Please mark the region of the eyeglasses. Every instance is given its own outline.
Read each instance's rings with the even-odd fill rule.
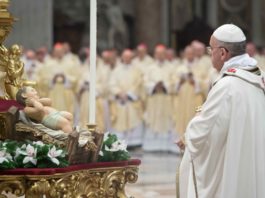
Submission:
[[[226,52],[230,52],[229,51],[226,47],[220,46],[215,47],[207,46],[206,49],[208,54],[211,54],[214,48],[221,48],[225,49]]]

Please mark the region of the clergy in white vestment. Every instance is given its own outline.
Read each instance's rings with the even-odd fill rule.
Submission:
[[[263,198],[265,194],[265,157],[264,153],[265,147],[265,124],[264,120],[265,104],[265,88],[264,73],[260,71],[257,65],[257,61],[249,56],[245,51],[246,37],[240,28],[232,24],[225,24],[215,30],[210,39],[210,44],[209,48],[213,65],[219,72],[219,76],[209,93],[206,101],[202,107],[200,114],[194,117],[189,124],[185,134],[186,148],[183,160],[180,169],[180,198],[186,198]]]
[[[72,53],[70,44],[68,42],[64,42],[62,45],[64,50],[64,57],[63,57],[65,62],[67,62],[73,65],[80,65],[81,63],[79,58],[76,54]]]
[[[204,94],[204,98],[206,98],[207,95],[209,90],[209,83],[211,80],[211,74],[213,69],[210,56],[207,54],[206,53],[206,49],[205,44],[199,41],[196,40],[191,43],[191,47],[195,50],[194,51],[197,61],[195,70],[192,71],[196,79],[198,79],[200,83],[202,92]]]
[[[172,48],[168,48],[166,51],[166,58],[169,63],[173,65],[173,67],[176,67],[180,65],[181,63],[180,59],[176,56],[176,53],[174,49]]]
[[[59,109],[66,110],[74,114],[75,104],[75,92],[77,84],[77,80],[80,76],[80,72],[77,68],[81,67],[70,62],[64,60],[64,49],[62,44],[61,43],[57,43],[54,47],[53,54],[53,58],[50,59],[46,64],[46,68],[48,69],[49,75],[51,79],[50,84],[50,90],[49,97],[51,97],[53,102],[54,108]],[[61,78],[56,78],[59,76]],[[46,71],[46,69],[43,70]]]
[[[137,51],[136,57],[133,60],[133,65],[134,65],[141,70],[143,74],[146,74],[148,71],[150,67],[150,66],[153,62],[154,61],[152,57],[148,54],[147,50],[148,50],[146,45],[144,44],[139,44],[137,47],[136,51]]]
[[[137,46],[136,53],[137,53],[135,58],[133,60],[132,64],[134,65],[141,71],[142,77],[145,81],[145,79],[149,71],[151,66],[154,61],[152,57],[148,54],[148,50],[146,45],[142,43]],[[143,108],[144,110],[146,106],[146,104],[147,94],[144,87],[144,85],[142,82],[141,89],[141,100]]]
[[[166,57],[166,47],[162,45],[158,45],[155,49],[155,61],[152,65],[150,70],[148,73],[145,84],[147,95],[147,102],[145,116],[146,127],[144,141],[143,149],[146,151],[169,151],[170,147],[173,143],[173,139],[171,138],[172,120],[172,99],[171,95],[172,91],[172,81],[173,69],[172,65],[167,62]]]
[[[264,71],[265,71],[265,59],[264,55],[259,54],[255,44],[251,42],[248,42],[246,45],[246,51],[249,55],[249,56],[254,58],[256,59],[258,63],[257,64],[260,69]]]
[[[172,134],[174,139],[182,138],[186,129],[188,122],[194,117],[196,108],[202,105],[203,101],[203,97],[202,90],[201,81],[199,77],[195,75],[195,71],[200,70],[197,60],[193,49],[191,46],[187,46],[184,51],[184,58],[182,64],[174,69],[173,83],[173,97],[172,95],[173,103],[173,107],[172,105],[173,110],[172,115],[174,123],[174,133]],[[177,151],[175,145],[172,145],[171,151]]]
[[[43,97],[47,97],[49,92],[50,81],[49,76],[49,68],[48,71],[46,67],[45,64],[46,64],[45,57],[45,53],[40,47],[36,52],[36,71],[33,79],[37,82],[37,86],[36,87],[40,96]],[[46,68],[46,70],[44,69]]]
[[[102,56],[103,60],[100,64],[97,58],[97,67],[96,90],[96,119],[97,127],[102,131],[107,131],[107,120],[109,116],[108,113],[108,104],[107,106],[108,89],[107,91],[110,74],[110,68],[109,64],[110,60],[110,56],[109,51],[103,51]],[[78,88],[78,95],[79,109],[78,114],[79,119],[78,120],[79,124],[82,128],[86,127],[89,120],[89,93],[90,89],[89,82],[90,77],[89,68],[89,63],[83,58],[82,73],[80,76]]]
[[[126,140],[129,146],[138,146],[142,144],[142,107],[140,99],[141,88],[142,80],[142,76],[140,70],[132,64],[132,60],[133,54],[131,50],[127,49],[122,52],[121,63],[113,71],[110,78],[109,88],[112,100],[111,101],[111,118],[113,131],[117,133],[118,137]]]

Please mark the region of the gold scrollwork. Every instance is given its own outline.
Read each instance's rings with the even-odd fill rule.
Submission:
[[[48,198],[118,198],[127,198],[125,191],[125,187],[126,183],[132,183],[136,182],[138,169],[137,167],[117,167],[113,168],[98,168],[58,174],[47,176],[49,175],[29,176],[31,175],[23,176],[0,176],[0,194],[3,192],[10,192],[18,196],[21,196],[25,194],[25,198],[38,198],[44,195]],[[4,195],[0,198],[6,198]]]
[[[9,177],[7,181],[1,180],[0,181],[0,198],[6,198],[6,196],[1,194],[4,192],[9,193],[11,193],[17,196],[21,196],[24,195],[25,191],[25,186],[23,182],[24,181],[18,180],[14,180],[8,181],[9,179]]]

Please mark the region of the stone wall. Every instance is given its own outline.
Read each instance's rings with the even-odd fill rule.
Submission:
[[[161,0],[136,0],[136,10],[135,21],[136,29],[135,34],[137,43],[144,42],[147,44],[150,49],[153,49],[156,44],[161,42]]]
[[[14,43],[22,45],[28,49],[35,49],[41,46],[45,45],[50,49],[52,45],[53,41],[53,4],[53,0],[11,0],[10,2],[11,4],[9,10],[15,18],[19,19],[14,25],[13,29],[7,40],[5,41],[5,45],[9,46]]]

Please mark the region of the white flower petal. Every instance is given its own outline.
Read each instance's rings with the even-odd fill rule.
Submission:
[[[25,164],[29,162],[31,157],[25,157],[23,160],[23,164]]]
[[[104,135],[104,137],[103,141],[106,141],[109,137],[110,133],[108,132],[107,131]]]
[[[30,156],[34,156],[35,151],[34,147],[29,144],[28,144],[26,148],[27,155]]]
[[[55,157],[57,157],[61,155],[63,151],[64,150],[57,150],[55,153]]]
[[[8,162],[9,161],[5,158],[4,157],[0,157],[0,163],[1,165],[4,161]]]
[[[4,157],[6,153],[4,150],[1,150],[0,153],[0,157]]]
[[[56,151],[56,147],[54,145],[50,150],[51,152],[55,152]]]
[[[39,146],[44,146],[44,143],[41,141],[36,141],[32,143]]]
[[[32,158],[30,161],[35,165],[37,164],[37,159]]]
[[[12,160],[12,156],[8,153],[6,155],[6,159],[11,160]]]
[[[104,156],[104,154],[101,150],[99,153],[100,156]]]
[[[17,151],[20,153],[18,154],[26,155],[28,154],[24,151],[22,150]]]
[[[106,145],[105,144],[105,149],[106,151],[110,151],[110,148]]]
[[[61,164],[60,163],[58,159],[56,158],[51,158],[51,161],[57,165]]]

